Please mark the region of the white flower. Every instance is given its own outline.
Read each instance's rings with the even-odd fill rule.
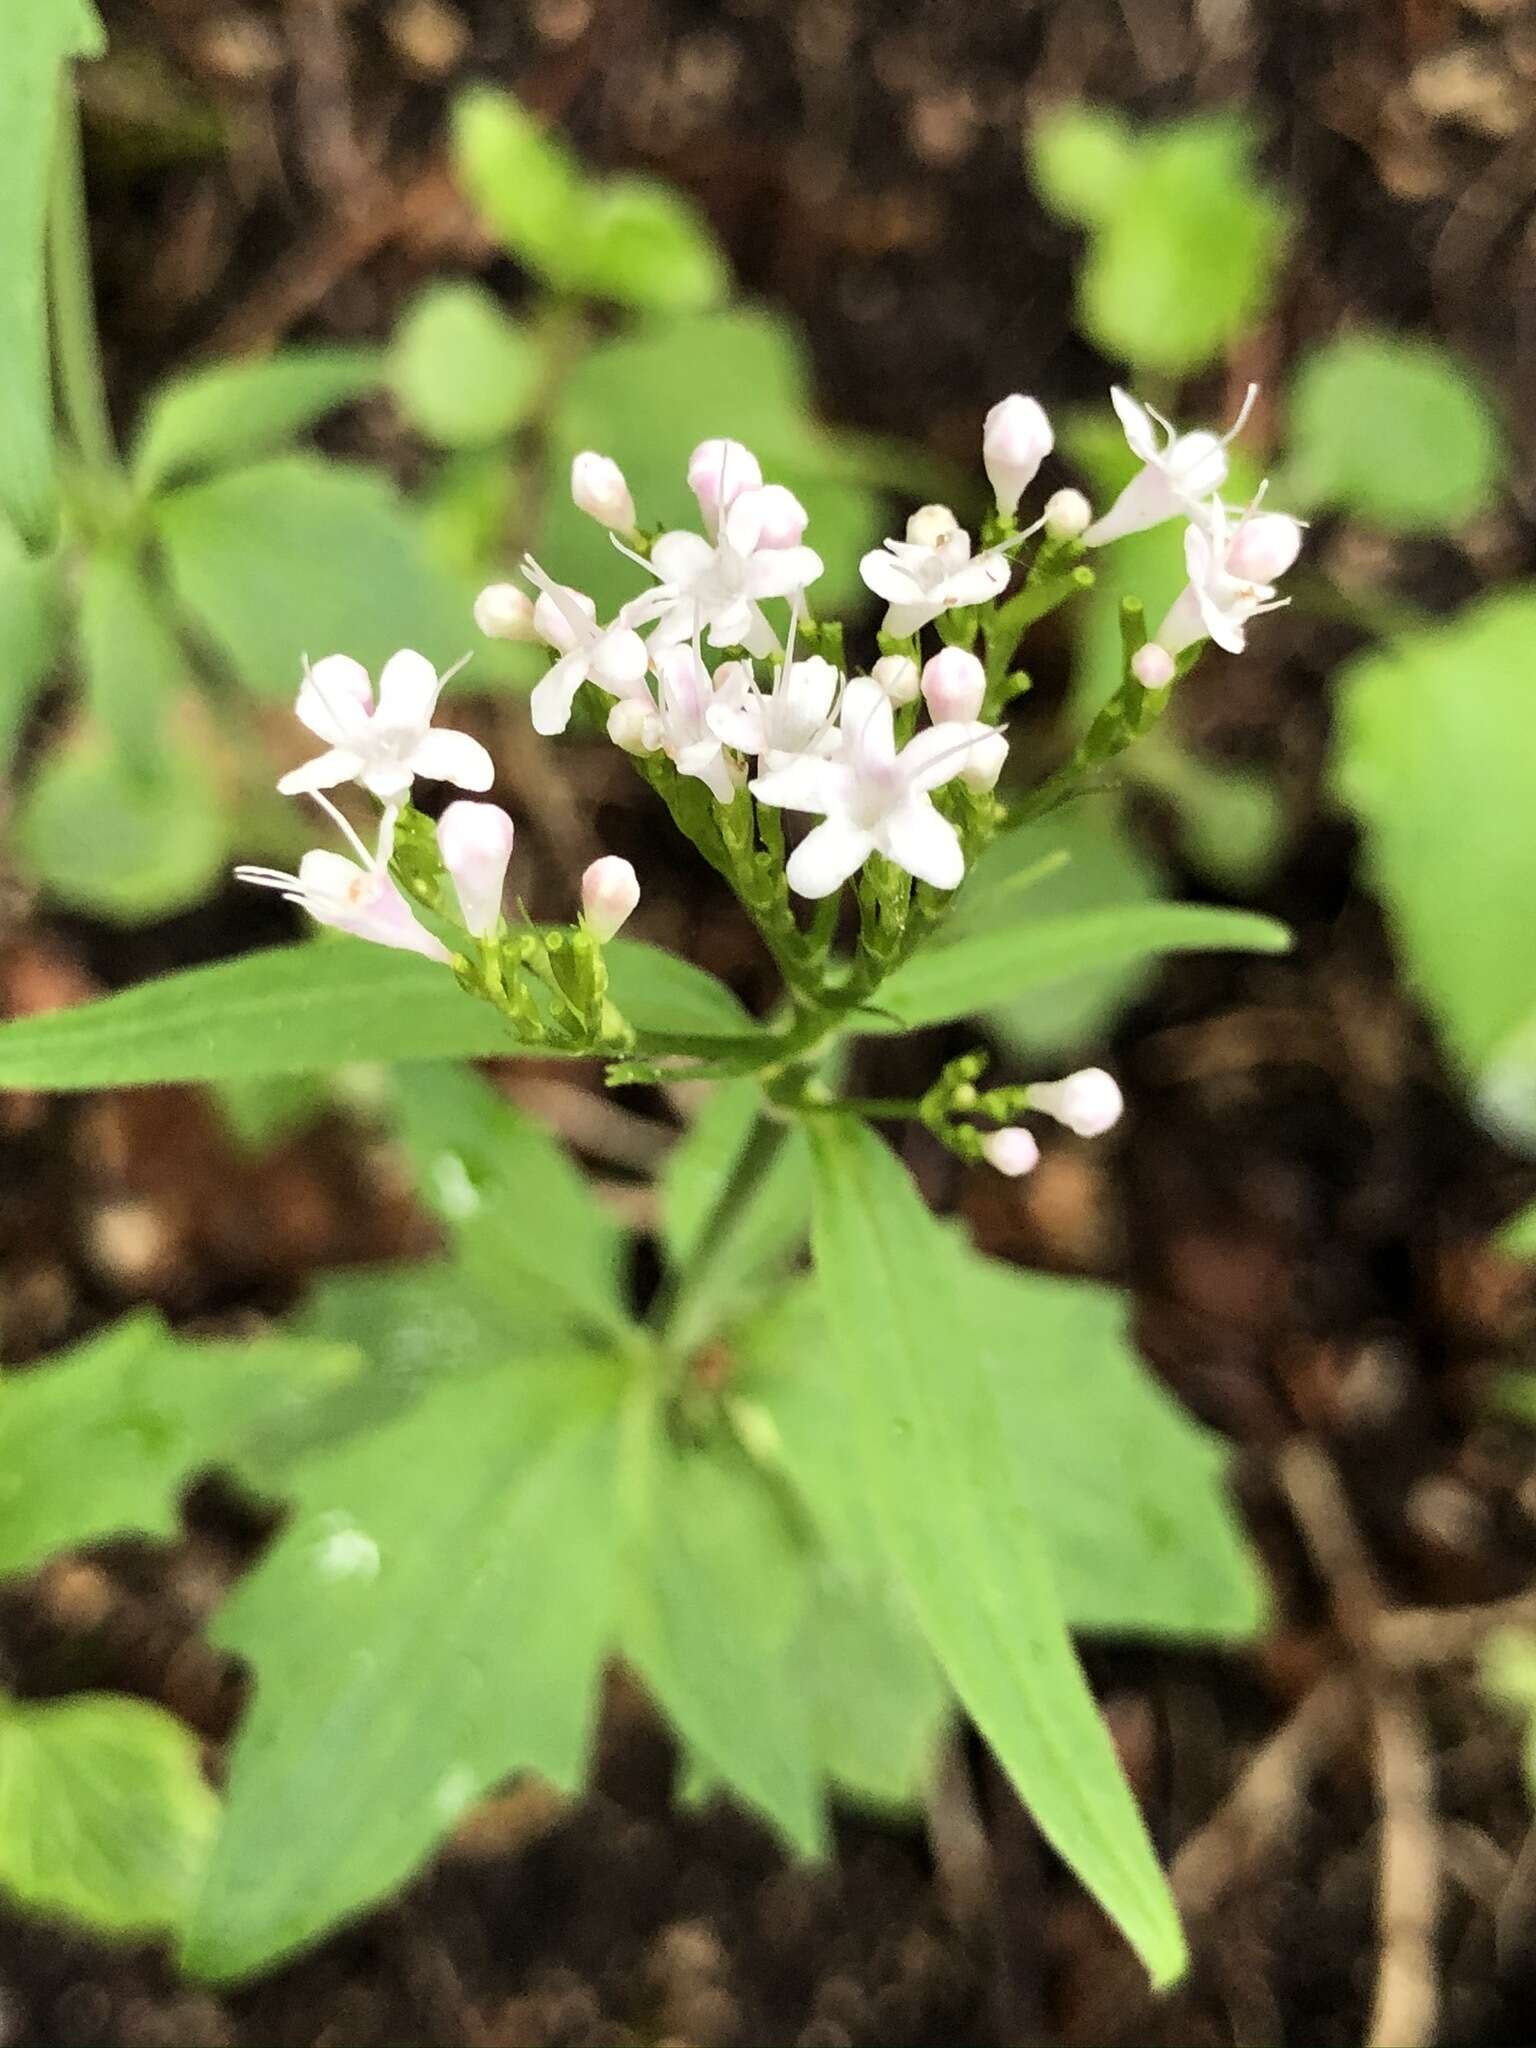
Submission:
[[[714,544],[692,531],[677,530],[661,534],[652,547],[649,565],[660,586],[645,599],[661,613],[651,643],[653,650],[692,641],[705,634],[713,647],[741,646],[757,657],[778,652],[778,640],[760,608],[763,600],[781,598],[793,601],[822,574],[823,563],[814,550],[799,544],[782,544],[789,514],[768,488],[740,491],[726,509]]]
[[[698,502],[704,527],[712,540],[716,537],[722,514],[743,491],[759,489],[763,483],[762,470],[755,455],[740,442],[713,437],[697,445],[690,456],[687,471],[688,484]]]
[[[654,616],[653,592],[624,606],[609,627],[598,626],[594,601],[573,588],[555,583],[531,557],[524,557],[523,572],[541,593],[533,610],[534,629],[559,657],[530,694],[530,713],[535,731],[547,737],[566,730],[578,689],[588,680],[610,695],[622,697],[644,692],[649,657],[635,626]]]
[[[811,900],[831,895],[876,851],[917,878],[944,890],[956,888],[964,875],[963,853],[957,832],[932,803],[929,792],[960,774],[977,743],[993,729],[981,725],[933,724],[896,751],[892,705],[872,679],[856,677],[844,689],[840,723],[841,747],[833,760],[808,754],[750,784],[753,794],[763,802],[823,818],[792,853],[787,871],[790,887]]]
[[[981,1150],[984,1158],[999,1172],[1011,1178],[1027,1174],[1038,1164],[1040,1156],[1039,1146],[1032,1133],[1021,1125],[994,1130],[981,1139]]]
[[[998,402],[986,414],[983,433],[983,462],[1000,514],[1014,515],[1022,493],[1034,479],[1042,463],[1054,446],[1054,434],[1048,417],[1036,399],[1015,393]]]
[[[697,651],[691,647],[673,647],[656,656],[657,691],[652,732],[659,747],[671,759],[681,774],[700,780],[720,802],[729,804],[745,776],[739,765],[728,758],[723,743],[710,726],[709,712],[713,702],[713,687],[709,673]]]
[[[871,679],[878,684],[893,705],[898,706],[913,702],[919,694],[920,678],[917,663],[907,655],[886,655],[877,660],[871,672]]]
[[[1234,559],[1242,527],[1228,528],[1226,508],[1214,498],[1207,509],[1206,524],[1192,523],[1185,532],[1185,557],[1189,582],[1166,614],[1153,639],[1173,657],[1207,636],[1228,652],[1241,653],[1246,645],[1246,624],[1254,617],[1284,605],[1271,584],[1255,582],[1234,571]]]
[[[1058,541],[1082,538],[1092,520],[1092,510],[1089,500],[1080,490],[1064,487],[1052,494],[1045,504],[1042,523],[1048,538]]]
[[[983,664],[973,653],[955,646],[947,646],[929,658],[921,673],[921,690],[931,719],[936,722],[954,721],[973,722],[979,718],[986,693],[986,674]]]
[[[970,534],[953,523],[943,527],[935,519],[922,523],[924,515],[945,510],[929,507],[909,521],[907,540],[887,539],[883,548],[870,551],[861,559],[860,572],[865,584],[888,604],[883,631],[898,637],[910,637],[948,609],[991,601],[1006,587],[1011,572],[1009,562],[1000,550],[990,550],[972,559]]]
[[[501,919],[503,890],[516,834],[512,818],[497,805],[460,799],[445,807],[436,832],[439,853],[457,896],[466,928],[475,936],[485,938],[495,931]]]
[[[1028,1091],[1028,1106],[1049,1116],[1079,1136],[1089,1138],[1101,1135],[1118,1122],[1124,1107],[1121,1091],[1112,1076],[1102,1069],[1091,1068],[1077,1071],[1057,1082],[1032,1085]]]
[[[1152,407],[1142,407],[1121,388],[1113,387],[1110,395],[1131,449],[1143,465],[1104,515],[1081,535],[1087,546],[1098,546],[1157,525],[1175,516],[1191,516],[1200,502],[1219,490],[1228,475],[1227,447],[1245,425],[1259,388],[1250,384],[1237,417],[1227,433],[1219,437],[1203,430],[1182,434]],[[1157,427],[1168,437],[1160,447]]]
[[[533,644],[539,637],[533,623],[534,603],[521,589],[511,583],[498,583],[484,587],[475,599],[473,614],[477,627],[486,637]]]
[[[296,903],[319,923],[391,948],[416,952],[443,964],[452,959],[446,948],[415,919],[408,903],[387,870],[394,815],[385,813],[378,849],[371,854],[333,804],[322,795],[312,792],[348,840],[357,859],[324,848],[303,855],[296,874],[256,865],[241,865],[234,870],[237,879],[279,891],[286,901]]]
[[[709,729],[728,746],[757,758],[762,772],[774,771],[806,753],[829,756],[838,750],[839,735],[833,722],[841,681],[837,668],[820,656],[780,663],[771,692],[760,691],[748,662],[724,662],[715,674],[715,694],[706,714]]]
[[[622,470],[611,458],[592,451],[582,451],[573,458],[571,473],[571,495],[576,508],[611,530],[623,533],[632,533],[636,524],[636,508]]]
[[[296,716],[327,745],[328,751],[282,777],[277,786],[283,794],[311,793],[355,780],[387,806],[403,803],[417,774],[472,790],[487,790],[494,780],[494,766],[485,748],[468,734],[430,728],[443,680],[424,655],[405,649],[390,657],[380,673],[377,704],[367,669],[347,655],[328,655],[308,668],[296,701]]]
[[[591,863],[582,875],[581,894],[586,922],[600,943],[606,943],[616,935],[638,904],[641,891],[635,870],[629,861],[617,856],[605,856]]]

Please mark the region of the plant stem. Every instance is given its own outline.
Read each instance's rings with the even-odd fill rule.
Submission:
[[[91,472],[115,475],[120,468],[105,391],[94,306],[77,107],[73,88],[67,85],[62,90],[48,209],[48,276],[58,394],[64,423],[77,455]]]

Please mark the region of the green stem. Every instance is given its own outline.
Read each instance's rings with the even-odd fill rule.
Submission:
[[[68,85],[63,89],[49,198],[48,229],[48,273],[57,384],[63,420],[77,455],[91,471],[115,475],[120,469],[105,390],[94,307],[77,108],[73,91]]]
[[[671,1273],[658,1292],[649,1320],[659,1330],[670,1349],[686,1355],[710,1333],[711,1297],[716,1271],[728,1257],[739,1225],[778,1157],[790,1127],[775,1117],[759,1117],[745,1146],[739,1154],[695,1252],[684,1269]]]

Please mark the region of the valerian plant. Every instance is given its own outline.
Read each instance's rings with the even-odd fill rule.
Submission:
[[[446,1243],[434,1265],[330,1281],[289,1336],[246,1347],[188,1345],[141,1321],[0,1388],[0,1570],[124,1528],[165,1533],[180,1485],[211,1463],[289,1508],[279,1537],[219,1614],[213,1635],[254,1677],[215,1826],[184,1754],[156,1760],[177,1787],[174,1866],[137,1918],[174,1929],[189,1971],[243,1977],[397,1887],[485,1789],[521,1770],[573,1791],[584,1781],[605,1663],[621,1656],[672,1722],[697,1796],[728,1790],[805,1856],[826,1854],[833,1796],[898,1807],[921,1800],[945,1725],[959,1709],[982,1731],[1044,1834],[1164,1982],[1184,1967],[1171,1896],[1071,1645],[1074,1628],[1222,1639],[1256,1625],[1257,1583],[1225,1504],[1219,1454],[1139,1372],[1111,1290],[1011,1272],[938,1223],[874,1124],[914,1124],[969,1165],[1026,1174],[1054,1125],[1091,1140],[1121,1116],[1120,1088],[1099,1068],[993,1084],[984,1049],[954,1057],[911,1099],[844,1093],[846,1041],[956,1019],[1072,973],[1192,947],[1282,948],[1284,930],[1250,914],[1171,904],[1021,921],[1009,837],[1053,820],[1153,725],[1208,641],[1239,654],[1302,540],[1284,513],[1225,501],[1229,435],[1183,431],[1116,391],[1138,473],[1100,516],[1070,488],[1021,513],[1054,440],[1042,406],[1014,393],[986,414],[980,449],[994,504],[978,536],[931,503],[858,567],[885,610],[877,644],[855,659],[845,620],[816,605],[825,567],[801,501],[735,439],[703,439],[687,465],[698,524],[657,531],[606,454],[577,451],[571,495],[628,566],[633,587],[613,612],[531,556],[475,606],[481,630],[544,651],[530,714],[545,736],[592,712],[755,928],[782,984],[776,1007],[756,1019],[713,977],[626,934],[642,881],[612,854],[571,879],[572,917],[538,924],[519,912],[515,821],[489,798],[496,763],[439,705],[446,677],[409,649],[370,670],[340,650],[306,665],[294,708],[316,751],[280,785],[326,820],[326,838],[289,871],[240,870],[342,936],[191,971],[0,1031],[0,1084],[64,1088],[316,1071],[354,1060],[396,1061],[399,1127]],[[611,1087],[690,1079],[715,1091],[662,1178],[664,1282],[637,1318],[619,1231],[551,1140],[451,1057],[525,1053],[600,1060]],[[1124,605],[1122,674],[1068,759],[1033,788],[1012,789],[1008,729],[1028,629],[1091,584],[1096,549],[1153,522],[1182,524],[1188,583],[1150,634],[1137,603]],[[34,1852],[54,1812],[132,1844],[124,1807],[150,1799],[148,1763],[33,1790],[0,1878],[37,1904],[123,1925],[124,1869],[79,1877]],[[66,1737],[8,1709],[0,1738],[54,1756]],[[423,782],[457,791],[435,819],[415,801]]]

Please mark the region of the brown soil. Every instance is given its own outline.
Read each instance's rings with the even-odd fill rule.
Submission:
[[[1232,1659],[1110,1646],[1090,1658],[1111,1723],[1189,1914],[1197,1961],[1189,1985],[1154,2008],[1113,1935],[1044,1852],[984,1756],[960,1758],[925,1835],[847,1819],[833,1870],[796,1870],[736,1814],[673,1811],[670,1750],[641,1703],[616,1681],[596,1791],[572,1812],[517,1791],[485,1807],[406,1897],[296,1965],[228,1996],[177,1986],[163,1958],[0,1920],[0,2044],[542,2044],[1262,2043],[1527,2043],[1536,1982],[1533,1861],[1514,1733],[1471,1684],[1459,1608],[1521,1593],[1536,1572],[1536,1469],[1528,1439],[1486,1414],[1489,1376],[1529,1347],[1532,1297],[1487,1239],[1534,1180],[1472,1127],[1398,978],[1345,829],[1319,798],[1329,675],[1351,635],[1291,614],[1194,709],[1201,743],[1275,768],[1289,797],[1294,851],[1263,901],[1301,934],[1288,960],[1182,964],[1120,1028],[1114,1052],[1135,1109],[1122,1142],[1052,1157],[1019,1189],[913,1153],[935,1202],[961,1206],[988,1250],[1131,1283],[1147,1355],[1184,1401],[1238,1444],[1243,1501],[1273,1577],[1275,1626],[1258,1651]],[[1019,170],[1020,124],[1044,103],[1084,91],[1153,115],[1233,100],[1251,107],[1303,223],[1282,314],[1232,374],[1245,379],[1358,314],[1456,341],[1499,388],[1521,463],[1510,505],[1457,548],[1371,549],[1320,535],[1335,564],[1447,604],[1532,565],[1536,411],[1530,402],[1536,16],[1521,0],[1288,0],[1069,0],[936,6],[913,0],[390,0],[118,0],[106,9],[120,55],[92,88],[97,254],[115,395],[125,409],[166,365],[210,346],[260,347],[294,333],[377,334],[423,274],[485,260],[433,154],[446,94],[469,75],[512,83],[601,162],[655,166],[695,190],[727,237],[749,288],[788,302],[809,328],[828,413],[967,456],[982,403],[1015,386],[1055,401],[1101,389],[1105,372],[1070,330],[1071,239],[1037,212]],[[0,1102],[0,1351],[37,1357],[143,1300],[194,1326],[257,1327],[323,1266],[408,1252],[426,1237],[388,1162],[338,1119],[250,1161],[193,1094]],[[264,1532],[237,1500],[203,1488],[174,1551],[120,1545],[52,1569],[0,1599],[0,1678],[36,1695],[112,1685],[164,1701],[216,1745],[237,1709],[236,1679],[198,1640],[207,1612]],[[0,1000],[23,1011],[276,936],[271,907],[232,896],[159,930],[123,935],[45,915],[11,885],[3,909]],[[535,831],[551,859],[571,818],[599,813],[607,844],[651,843],[643,799],[605,758],[564,754],[580,809],[546,806]],[[722,904],[682,876],[673,904],[651,891],[652,928],[751,989],[751,944]],[[569,1073],[515,1076],[614,1181],[632,1138]],[[226,153],[171,160],[134,110],[148,103],[227,123]],[[943,1048],[886,1053],[882,1093]],[[1417,1925],[1430,1873],[1442,1888],[1433,1935]],[[1426,1964],[1441,2014],[1425,2032]]]

